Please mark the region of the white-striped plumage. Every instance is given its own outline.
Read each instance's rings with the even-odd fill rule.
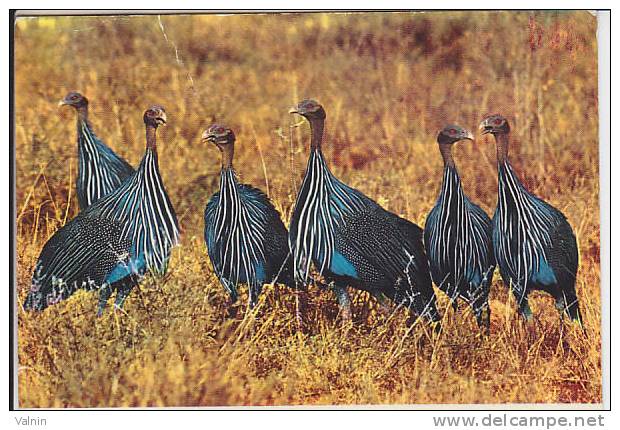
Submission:
[[[312,149],[301,188],[296,201],[289,243],[293,256],[295,278],[299,282],[308,283],[312,261],[320,262],[317,268],[320,275],[330,267],[335,245],[335,230],[342,227],[344,217],[367,208],[372,203],[358,192],[344,184],[332,175],[327,166],[320,149]]]
[[[525,190],[508,161],[503,161],[499,166],[498,204],[493,221],[494,225],[494,244],[495,254],[500,266],[510,277],[510,283],[518,297],[522,298],[526,293],[528,281],[533,274],[539,271],[541,261],[548,262],[546,250],[552,245],[550,231],[557,225],[557,219],[551,207]]]
[[[167,195],[159,172],[156,148],[156,129],[158,124],[165,123],[165,113],[162,107],[155,106],[145,112],[145,120],[147,135],[147,149],[139,167],[122,185],[89,206],[52,236],[43,248],[33,275],[31,291],[25,303],[26,308],[40,310],[69,296],[78,288],[98,288],[100,292],[99,313],[103,311],[113,288],[117,288],[116,304],[120,307],[131,290],[146,271],[162,274],[166,271],[171,249],[180,240],[176,215]]]
[[[78,119],[77,127],[78,137],[78,166],[77,187],[80,206],[84,209],[117,188],[133,173],[133,169],[128,164],[102,143],[92,131],[86,120]]]
[[[458,294],[458,286],[463,282],[473,282],[474,273],[478,273],[480,277],[479,282],[483,279],[492,275],[492,261],[489,257],[491,253],[490,222],[487,216],[467,198],[464,194],[458,174],[454,167],[445,166],[442,187],[437,203],[429,215],[425,229],[426,247],[432,267],[436,267],[435,272],[439,271],[447,279],[435,280],[440,288],[453,294]],[[455,285],[447,285],[450,274]]]
[[[265,232],[269,222],[264,209],[259,202],[249,198],[245,198],[240,191],[234,170],[230,168],[223,168],[220,177],[220,192],[214,198],[207,207],[206,219],[214,221],[213,230],[215,234],[212,245],[207,241],[210,253],[219,253],[212,258],[216,274],[229,293],[236,294],[236,287],[239,283],[246,282],[250,285],[257,286],[261,285],[264,280],[260,279],[256,272],[257,265],[263,265],[266,259],[265,250]]]
[[[179,242],[179,233],[176,215],[166,193],[158,168],[157,154],[153,149],[147,148],[145,155],[136,173],[114,192],[104,197],[95,205],[97,209],[91,212],[93,216],[105,218],[120,222],[122,227],[122,238],[128,238],[132,244],[132,255],[136,257],[143,256],[146,262],[146,267],[157,273],[162,273],[166,270],[171,248]]]

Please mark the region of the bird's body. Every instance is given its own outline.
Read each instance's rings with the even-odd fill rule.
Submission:
[[[444,180],[440,196],[436,205],[430,212],[425,225],[425,245],[430,264],[431,274],[436,285],[454,301],[458,298],[465,300],[472,308],[479,324],[488,326],[488,296],[495,264],[493,253],[491,220],[481,208],[473,203],[464,195],[458,175],[455,169],[447,167],[444,172]]]
[[[79,93],[71,92],[61,101],[60,105],[69,105],[75,107],[77,114],[78,168],[78,174],[76,180],[76,189],[80,210],[83,210],[101,198],[116,189],[135,172],[132,166],[99,139],[93,131],[88,118],[88,100]]]
[[[240,184],[232,167],[232,146],[224,147],[221,151],[231,151],[229,163],[223,164],[220,174],[220,190],[211,197],[205,208],[204,219],[205,224],[204,237],[210,259],[218,278],[230,296],[232,301],[236,301],[238,294],[237,288],[239,284],[247,284],[249,288],[249,302],[251,308],[255,305],[264,284],[277,282],[290,285],[290,261],[288,257],[288,234],[278,212],[265,194],[256,188],[245,184]],[[218,129],[224,138],[229,131],[233,137],[232,131],[221,126],[212,126],[204,133],[214,136]],[[234,141],[217,143],[215,136],[212,140],[218,145],[232,145]]]
[[[528,302],[528,296],[531,291],[541,290],[553,295],[559,312],[568,314],[571,319],[582,323],[575,287],[576,274],[578,269],[578,252],[576,239],[571,227],[566,218],[559,210],[529,192],[519,180],[507,157],[509,127],[506,119],[498,115],[492,115],[484,120],[481,126],[485,133],[492,133],[496,137],[498,160],[498,203],[493,220],[493,246],[498,266],[505,283],[512,289],[518,304],[520,313],[527,319],[533,317]]]
[[[563,214],[552,206],[528,192],[520,182],[508,161],[499,166],[499,187],[498,204],[493,220],[493,240],[495,253],[502,278],[512,289],[522,314],[527,317],[531,316],[528,301],[528,295],[531,291],[540,290],[547,292],[555,298],[558,309],[567,312],[572,319],[580,320],[578,303],[574,285],[578,266],[578,253],[576,239],[571,227]]]
[[[427,316],[435,322],[439,319],[426,256],[422,244],[422,230],[416,225],[384,209],[368,197],[337,179],[328,168],[321,150],[324,112],[319,104],[321,115],[317,117],[307,113],[308,105],[317,106],[315,101],[303,101],[296,110],[309,119],[312,130],[312,142],[310,155],[304,179],[297,197],[289,230],[289,243],[293,257],[295,277],[298,283],[309,283],[311,266],[335,288],[341,305],[348,306],[345,287],[349,286],[368,291],[376,297],[386,296],[411,310],[414,314]]]
[[[68,297],[79,288],[100,290],[99,312],[101,313],[112,291],[117,290],[116,305],[121,306],[132,288],[148,270],[162,275],[166,270],[171,248],[179,242],[178,224],[174,210],[167,195],[159,172],[157,152],[155,145],[155,120],[149,117],[147,125],[147,149],[140,165],[134,174],[118,188],[91,205],[55,233],[45,245],[35,267],[31,290],[24,305],[26,309],[43,310],[48,306]],[[162,113],[164,119],[163,108],[153,107],[144,114],[147,123],[147,115],[154,116]]]
[[[488,306],[488,296],[495,266],[492,242],[492,229],[490,217],[478,206],[471,202],[464,193],[459,176],[451,155],[451,145],[461,139],[473,139],[471,133],[457,126],[447,126],[439,135],[438,140],[444,160],[444,170],[442,186],[437,202],[427,217],[424,233],[424,242],[429,261],[432,278],[436,285],[449,296],[455,307],[457,298],[465,300],[472,308],[479,324],[488,328],[490,314]],[[449,135],[450,131],[455,135],[452,139]]]
[[[106,283],[108,274],[119,264],[129,264],[127,257],[130,249],[130,241],[122,238],[120,223],[104,218],[95,218],[79,215],[57,231],[45,245],[38,259],[33,276],[31,290],[24,305],[28,309],[42,310],[46,307],[69,297],[78,289],[92,290],[98,289]],[[110,286],[113,282],[107,282]]]

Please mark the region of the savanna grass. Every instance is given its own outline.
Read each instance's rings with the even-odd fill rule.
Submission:
[[[165,106],[170,120],[160,131],[160,168],[182,228],[182,244],[173,253],[169,273],[164,279],[148,278],[129,298],[124,309],[95,318],[96,294],[82,292],[40,314],[26,313],[17,306],[19,406],[40,407],[484,403],[601,403],[598,135],[596,19],[587,12],[436,12],[432,13],[281,14],[218,16],[48,17],[18,20],[15,33],[15,125],[17,225],[17,297],[21,305],[29,287],[32,268],[45,241],[78,210],[75,196],[76,150],[73,112],[55,106],[68,90],[80,90],[90,99],[91,120],[98,136],[136,166],[144,151],[142,111],[153,102]],[[439,128],[450,121],[473,129],[485,113],[502,112],[513,124],[511,159],[528,188],[564,212],[575,230],[581,252],[577,285],[587,333],[567,324],[561,327],[552,298],[536,293],[530,303],[538,320],[528,327],[515,315],[515,305],[497,273],[491,292],[491,335],[482,337],[465,305],[455,315],[442,293],[437,293],[444,318],[442,333],[433,335],[422,325],[407,328],[404,311],[385,316],[365,293],[354,293],[354,324],[342,324],[334,298],[326,291],[311,289],[309,334],[297,330],[294,296],[284,286],[266,286],[255,314],[246,315],[247,296],[230,312],[225,292],[213,274],[202,239],[202,212],[208,198],[218,187],[219,153],[200,143],[200,132],[215,120],[229,124],[237,134],[235,166],[243,180],[264,189],[288,222],[307,156],[308,125],[295,126],[287,107],[306,97],[318,98],[328,111],[325,153],[335,174],[391,210],[421,225],[436,199],[441,179],[441,161],[434,141]],[[456,144],[455,156],[467,194],[490,213],[495,209],[497,183],[493,140],[480,137],[476,142]]]

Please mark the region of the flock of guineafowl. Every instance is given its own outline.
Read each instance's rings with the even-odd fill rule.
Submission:
[[[490,323],[489,292],[496,265],[515,297],[519,313],[527,320],[533,319],[527,295],[535,289],[552,294],[560,314],[582,324],[575,286],[578,258],[577,244],[572,228],[559,210],[527,191],[508,161],[510,126],[503,116],[496,114],[485,117],[480,124],[480,133],[493,135],[497,144],[498,201],[493,220],[464,194],[450,148],[455,142],[475,139],[470,131],[452,124],[440,130],[436,140],[444,163],[443,181],[437,201],[428,216],[424,229],[384,208],[359,191],[343,183],[331,173],[321,149],[326,112],[318,102],[305,99],[289,112],[304,117],[311,126],[310,156],[287,231],[277,210],[261,190],[238,182],[233,166],[235,133],[224,125],[211,125],[202,135],[202,141],[214,144],[221,152],[220,190],[209,199],[204,212],[204,238],[214,272],[234,303],[240,283],[249,286],[249,307],[254,307],[265,283],[285,284],[302,299],[310,282],[334,291],[344,318],[352,318],[347,286],[367,291],[383,307],[388,306],[387,299],[411,312],[411,322],[422,316],[438,328],[441,317],[437,309],[433,283],[449,297],[456,310],[459,297],[470,305],[481,329],[488,333]],[[115,306],[119,307],[146,273],[165,274],[172,246],[179,242],[178,222],[158,169],[157,128],[166,123],[166,111],[159,105],[145,110],[146,152],[136,170],[94,135],[88,117],[88,99],[79,93],[71,91],[59,104],[72,106],[77,111],[78,166],[77,191],[80,213],[57,231],[46,243],[35,266],[30,290],[23,308],[39,311],[68,297],[78,289],[99,290],[99,316],[115,290]],[[303,306],[298,306],[298,317],[303,318]]]

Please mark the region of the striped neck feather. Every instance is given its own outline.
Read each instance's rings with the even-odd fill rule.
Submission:
[[[98,156],[97,145],[98,139],[88,122],[80,119],[79,118],[77,123],[78,131],[78,145],[80,153],[89,159],[93,160],[98,161]]]
[[[111,155],[107,149],[102,145],[92,130],[87,121],[78,119],[78,192],[84,194],[79,196],[85,206],[89,206],[93,203],[119,186],[121,182],[118,177],[118,173],[112,163]]]

